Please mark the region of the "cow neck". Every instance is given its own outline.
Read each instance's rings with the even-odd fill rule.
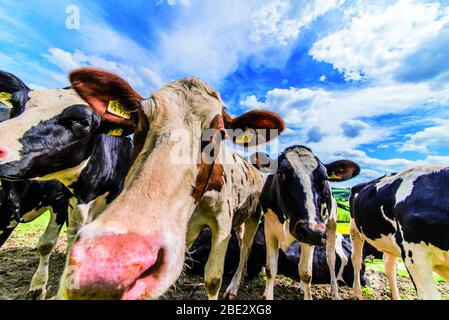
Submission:
[[[145,144],[150,127],[150,125],[147,117],[143,111],[144,110],[139,110],[139,117],[138,115],[139,120],[136,127],[133,138],[133,147],[134,145],[131,161],[131,166],[134,164],[138,156],[143,149],[143,148]]]
[[[106,200],[108,204],[117,197],[123,189],[125,179],[130,167],[133,148],[132,143],[129,137],[112,137],[104,133],[97,136],[93,141],[87,165],[81,172],[76,181],[68,186],[80,204],[88,204],[97,198],[102,195],[107,194]]]

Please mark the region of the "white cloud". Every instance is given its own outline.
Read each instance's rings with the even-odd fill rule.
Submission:
[[[342,147],[351,149],[366,144],[382,140],[390,136],[398,128],[386,127],[373,127],[366,122],[360,120],[391,114],[398,114],[427,108],[428,104],[444,106],[449,94],[444,91],[435,91],[425,84],[397,84],[386,86],[356,89],[328,91],[321,89],[314,90],[301,88],[279,89],[273,89],[267,93],[264,102],[258,101],[255,96],[248,96],[241,104],[249,109],[256,108],[268,109],[281,115],[286,121],[288,126],[296,132],[296,141],[307,142],[307,137],[312,129],[316,128],[313,133],[321,132],[322,139],[314,136],[318,143],[310,143],[313,148],[320,152],[338,152]],[[396,125],[400,127],[400,122]]]
[[[306,27],[318,17],[335,8],[342,4],[345,1],[333,0],[320,0],[312,1],[298,0],[294,1],[286,0],[273,1],[262,6],[259,10],[255,11],[251,18],[254,28],[250,35],[250,39],[256,42],[267,41],[274,41],[286,46],[289,40],[298,38],[301,28]]]
[[[449,164],[449,156],[439,156],[431,155],[426,157],[426,162],[430,163],[439,164]]]
[[[172,27],[161,32],[159,40],[155,45],[154,55],[162,69],[162,73],[168,78],[176,78],[180,76],[191,75],[198,76],[215,85],[219,85],[224,78],[236,70],[241,62],[253,57],[255,64],[277,68],[281,68],[288,59],[301,30],[307,26],[318,17],[332,9],[343,1],[329,1],[257,0],[229,0],[227,1],[192,1],[188,10],[181,10],[176,17],[177,23]]]
[[[395,72],[401,65],[404,58],[415,51],[426,41],[435,37],[449,21],[449,9],[437,2],[421,2],[409,0],[400,0],[394,4],[384,7],[364,1],[359,7],[349,9],[347,13],[348,21],[344,28],[321,39],[315,43],[309,52],[316,60],[331,63],[337,69],[344,74],[347,80],[360,80],[364,78],[373,78],[379,80],[388,80],[392,78]]]
[[[80,67],[91,66],[112,71],[117,73],[126,79],[132,86],[141,91],[144,96],[148,96],[150,92],[162,86],[163,82],[159,75],[148,67],[136,67],[125,64],[107,60],[97,56],[89,56],[78,50],[73,53],[68,52],[58,48],[50,48],[48,52],[43,55],[48,61],[59,67],[62,71],[67,72]]]
[[[426,128],[419,132],[410,136],[410,137],[400,149],[400,151],[415,151],[427,154],[431,149],[449,147],[449,120],[440,120],[440,125]]]

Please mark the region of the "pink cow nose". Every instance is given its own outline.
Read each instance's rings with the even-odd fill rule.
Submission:
[[[3,148],[0,147],[0,161],[2,161],[6,159],[8,154],[7,150]]]
[[[152,284],[152,270],[162,258],[162,249],[149,238],[131,234],[125,234],[119,235],[111,234],[93,238],[82,239],[76,243],[71,252],[69,263],[70,268],[68,278],[67,291],[69,299],[141,299]]]

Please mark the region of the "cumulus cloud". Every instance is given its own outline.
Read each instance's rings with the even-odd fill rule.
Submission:
[[[297,38],[302,28],[307,26],[318,17],[335,8],[341,5],[345,1],[337,0],[317,0],[315,1],[301,0],[292,1],[288,0],[280,0],[276,1],[272,1],[262,6],[260,9],[255,11],[251,18],[254,29],[248,38],[256,42],[266,41],[277,42],[285,46],[287,45],[289,40]]]
[[[447,93],[433,90],[428,84],[396,84],[394,85],[374,87],[359,89],[337,90],[332,91],[321,89],[294,88],[286,89],[274,89],[266,93],[265,101],[260,101],[254,95],[247,98],[240,103],[249,109],[256,108],[268,109],[282,115],[290,129],[296,131],[296,138],[303,143],[309,142],[314,149],[323,152],[336,152],[343,147],[352,148],[382,140],[389,137],[396,129],[400,128],[402,124],[398,123],[397,127],[385,126],[376,122],[374,127],[366,121],[370,119],[387,115],[406,113],[418,110],[425,110],[429,101],[443,109],[447,98]],[[414,124],[403,123],[405,126]]]
[[[439,82],[447,84],[449,79],[449,59],[447,54],[449,51],[449,25],[447,25],[433,38],[428,40],[416,51],[404,57],[403,62],[396,72],[395,78],[400,81],[419,82],[432,80],[433,83]]]
[[[89,56],[78,50],[72,53],[63,50],[59,48],[51,48],[43,56],[50,62],[57,66],[66,73],[76,68],[90,66],[100,68],[118,73],[134,87],[141,90],[143,95],[149,95],[149,93],[163,85],[163,82],[159,75],[152,70],[146,67],[137,67],[104,59],[97,56]]]
[[[343,131],[344,136],[350,138],[355,138],[359,136],[362,132],[365,129],[369,128],[369,125],[362,121],[358,120],[352,120],[342,123],[341,127]]]
[[[349,9],[347,13],[347,23],[342,29],[328,35],[316,42],[310,50],[310,55],[318,61],[329,63],[345,75],[346,80],[360,80],[370,78],[378,80],[391,79],[404,62],[405,58],[417,50],[422,44],[438,35],[439,33],[449,21],[449,9],[438,2],[423,2],[408,0],[401,0],[385,7],[363,1],[362,5]]]
[[[236,70],[241,62],[251,58],[258,64],[276,68],[282,67],[290,56],[300,32],[319,17],[338,6],[342,1],[333,0],[329,1],[318,0],[310,1],[276,0],[230,0],[226,1],[192,1],[188,10],[181,11],[176,17],[178,23],[161,32],[154,53],[163,69],[163,73],[170,78],[174,78],[180,75],[193,75],[198,76],[215,85],[220,84],[221,80]]]
[[[415,151],[426,154],[433,149],[449,147],[449,120],[440,120],[440,125],[429,127],[417,133],[410,136],[410,137],[404,144],[400,149],[400,151]]]

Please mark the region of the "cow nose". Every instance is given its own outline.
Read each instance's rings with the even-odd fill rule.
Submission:
[[[4,161],[7,157],[8,153],[6,149],[0,147],[0,161]]]
[[[91,238],[82,239],[77,242],[72,249],[69,260],[68,276],[66,280],[67,295],[69,299],[133,299],[142,298],[145,287],[141,280],[151,276],[151,271],[162,257],[162,250],[151,238],[130,234],[110,234]]]
[[[311,223],[308,221],[299,221],[296,225],[294,229],[294,235],[296,239],[300,242],[310,244],[310,245],[321,246],[325,245],[327,237],[326,234],[326,226],[321,223]]]

